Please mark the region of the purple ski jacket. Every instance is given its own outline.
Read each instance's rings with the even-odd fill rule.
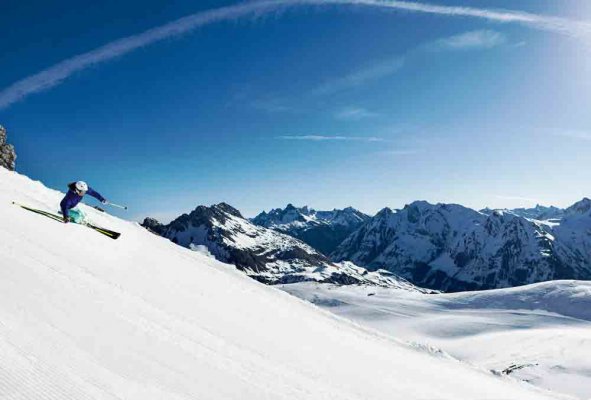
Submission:
[[[68,185],[69,190],[68,191],[63,199],[60,204],[62,215],[67,218],[69,217],[69,210],[75,207],[82,200],[83,196],[78,195],[75,190],[75,182]],[[103,203],[106,199],[100,194],[94,190],[89,186],[87,193],[85,193],[97,199]]]

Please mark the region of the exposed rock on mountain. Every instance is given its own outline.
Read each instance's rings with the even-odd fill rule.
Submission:
[[[591,199],[585,198],[565,210],[565,215],[557,225],[553,225],[552,233],[560,244],[560,251],[559,256],[576,266],[580,268],[591,268]]]
[[[329,254],[350,234],[367,221],[370,217],[351,207],[342,210],[324,211],[318,211],[305,207],[297,208],[289,203],[285,209],[274,209],[267,213],[263,212],[251,220],[254,224],[285,233],[299,239],[325,254]]]
[[[161,224],[160,222],[153,218],[149,217],[145,218],[142,224],[143,227],[156,234],[161,235],[164,229],[165,229],[165,225]]]
[[[385,268],[420,286],[447,291],[457,291],[508,287],[556,279],[591,279],[591,201],[585,199],[565,211],[565,217],[558,223],[531,220],[510,212],[492,211],[488,215],[458,205],[448,204],[433,205],[423,201],[415,202],[398,211],[385,208],[345,240],[331,255],[334,261],[348,260],[371,269]]]
[[[576,215],[586,217],[584,216],[588,216],[591,209],[591,200],[588,198],[583,198],[582,200],[574,204],[570,207],[565,210],[564,214],[567,216],[571,216]]]
[[[189,214],[184,214],[167,225],[163,225],[148,217],[142,225],[154,232],[159,234],[182,246],[190,248],[201,245],[206,246],[211,254],[218,260],[233,264],[255,279],[268,284],[289,283],[305,281],[312,281],[342,284],[367,284],[391,287],[410,284],[386,271],[370,272],[349,262],[335,263],[303,242],[288,235],[253,224],[242,216],[239,211],[227,204],[221,203],[210,207],[200,206]]]
[[[16,166],[16,154],[15,150],[13,146],[7,143],[7,133],[5,128],[0,125],[0,167],[3,167],[9,170],[14,171]]]

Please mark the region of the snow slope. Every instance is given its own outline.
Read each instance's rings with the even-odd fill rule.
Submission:
[[[341,287],[305,284],[285,285],[284,290],[322,306],[335,313],[399,338],[426,343],[437,347],[459,359],[468,361],[485,369],[502,371],[514,365],[518,368],[511,376],[545,388],[587,399],[591,398],[591,282],[575,281],[555,281],[508,289],[448,294],[423,295],[415,292],[358,287]]]
[[[149,232],[138,225],[87,209],[94,222],[121,232],[123,237],[114,241],[82,226],[66,225],[21,209],[11,204],[12,200],[47,209],[56,209],[60,194],[22,176],[0,169],[0,339],[0,399],[216,399],[496,399],[544,399],[556,397],[525,384],[472,368],[453,360],[442,359],[326,313],[285,293],[252,280],[230,266],[218,262],[200,253],[187,250]]]

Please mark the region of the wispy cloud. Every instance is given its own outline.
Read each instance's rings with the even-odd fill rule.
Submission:
[[[75,73],[97,64],[106,62],[131,52],[137,49],[168,38],[178,36],[203,26],[217,22],[231,20],[250,15],[268,12],[277,8],[278,2],[264,1],[263,2],[249,3],[215,9],[191,15],[141,33],[116,40],[94,50],[73,57],[63,61],[45,70],[21,80],[0,91],[0,108],[4,108],[11,104],[20,100],[30,94],[46,90],[59,84]]]
[[[576,37],[584,36],[588,38],[591,33],[591,27],[589,23],[562,18],[515,11],[482,9],[478,8],[446,6],[406,1],[382,0],[263,0],[224,7],[194,14],[185,17],[135,35],[122,38],[90,51],[65,60],[47,69],[16,82],[0,91],[0,108],[4,108],[22,99],[31,94],[46,90],[59,84],[72,75],[87,68],[122,56],[137,49],[168,38],[179,36],[203,26],[213,23],[269,13],[287,7],[313,5],[321,6],[336,5],[353,5],[431,14],[479,18],[502,23],[514,23]],[[331,87],[341,87],[354,86],[369,80],[390,74],[402,66],[403,59],[393,59],[353,74],[325,87],[324,90],[331,91]]]
[[[311,135],[291,136],[280,136],[276,138],[284,140],[313,141],[347,141],[370,142],[384,142],[385,139],[377,137],[355,136],[341,136],[319,135]]]
[[[396,56],[396,57],[385,60],[363,68],[344,76],[328,80],[313,91],[313,94],[318,95],[322,95],[331,94],[342,90],[360,86],[366,83],[380,79],[391,75],[403,67],[404,63],[404,57]]]
[[[341,120],[352,120],[354,121],[369,118],[373,118],[379,116],[379,114],[368,110],[364,108],[354,107],[349,107],[336,112],[334,115],[335,118]]]
[[[426,46],[426,48],[432,50],[461,50],[484,49],[489,49],[503,44],[507,42],[507,37],[503,33],[491,30],[475,30],[437,40]]]
[[[555,135],[571,139],[587,141],[591,141],[591,132],[581,131],[561,131],[563,132],[559,132]]]
[[[332,94],[347,89],[358,87],[370,82],[385,78],[397,72],[404,66],[407,59],[411,58],[413,54],[428,51],[441,51],[462,50],[485,49],[496,47],[506,42],[506,37],[503,33],[491,30],[475,30],[456,35],[443,38],[437,40],[417,47],[406,54],[393,57],[362,68],[347,75],[331,79],[327,81],[312,91],[312,95],[325,95]],[[345,117],[355,117],[355,113],[344,114]],[[363,119],[363,115],[360,110],[359,116]]]
[[[555,32],[575,37],[589,37],[591,34],[591,23],[584,21],[578,21],[565,18],[544,15],[511,10],[501,10],[456,6],[448,6],[406,1],[354,0],[343,2],[371,6],[375,6],[419,13],[423,13],[452,16],[479,18],[501,23],[512,23],[519,24],[542,30]]]

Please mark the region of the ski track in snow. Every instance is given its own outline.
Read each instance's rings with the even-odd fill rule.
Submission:
[[[585,399],[591,398],[591,282],[579,281],[553,281],[528,286],[487,291],[446,294],[425,294],[409,291],[370,287],[341,287],[304,283],[281,286],[285,291],[312,302],[334,313],[398,338],[420,342],[442,350],[454,357],[488,370],[502,371],[512,365],[526,366],[510,374],[515,378],[525,380],[540,387]]]
[[[433,356],[427,347],[413,347],[333,315],[281,291],[256,282],[235,269],[149,233],[140,226],[82,206],[95,224],[123,233],[116,242],[82,226],[63,224],[12,205],[13,201],[55,212],[62,194],[18,174],[0,169],[0,340],[0,400],[77,399],[164,399],[168,400],[209,399],[337,399],[341,400],[404,399],[514,399],[519,400],[563,398],[507,377],[499,377],[457,361]]]

